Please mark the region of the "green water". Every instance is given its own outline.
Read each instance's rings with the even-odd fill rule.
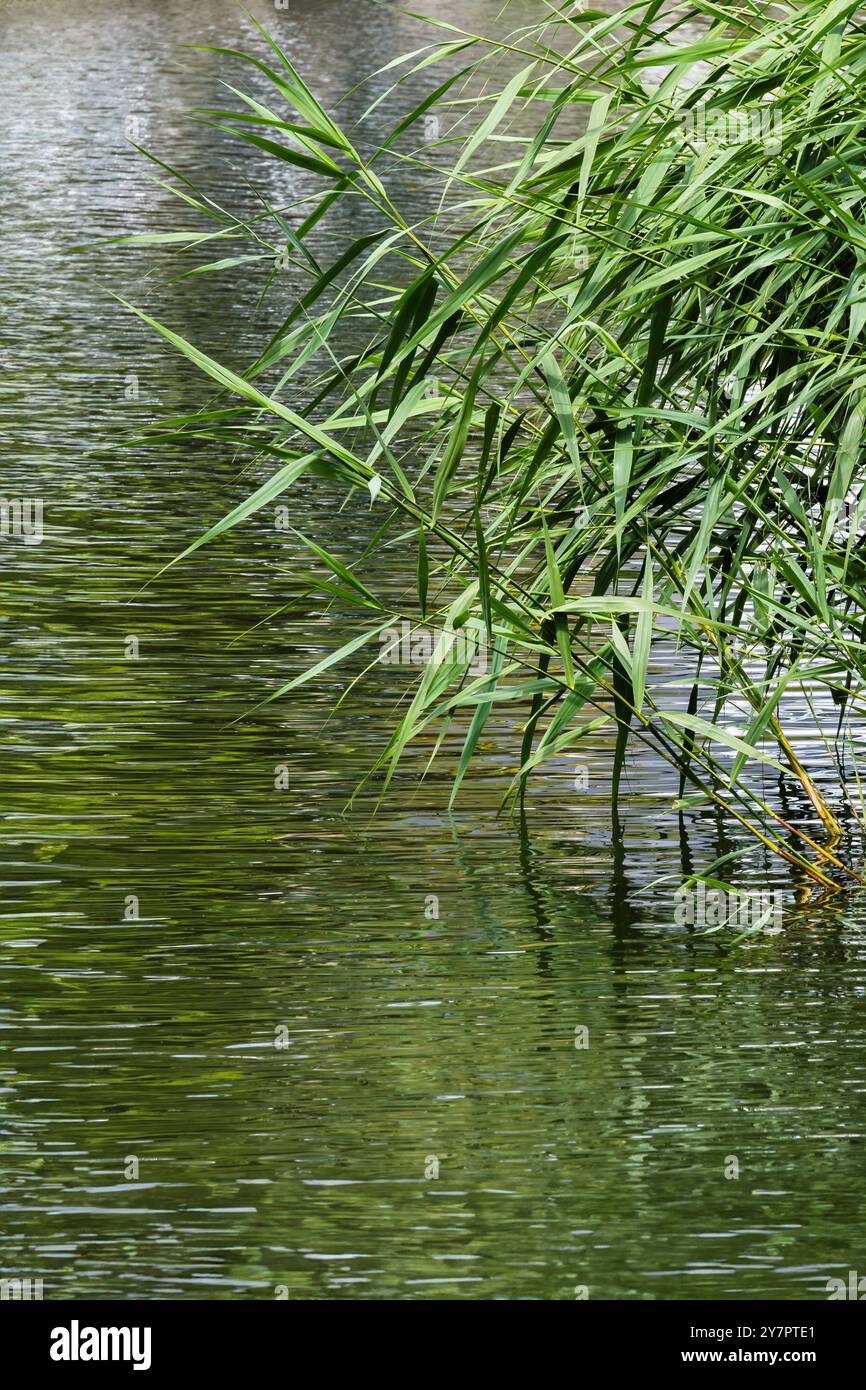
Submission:
[[[180,52],[182,43],[250,43],[235,5],[90,1],[64,6],[0,6],[0,431],[4,496],[44,498],[44,541],[1,540],[0,717],[3,729],[0,1123],[0,1277],[42,1278],[46,1298],[504,1297],[563,1298],[823,1298],[828,1277],[866,1269],[861,1237],[866,1075],[866,918],[857,900],[808,905],[800,885],[756,854],[738,869],[744,882],[785,891],[785,931],[741,946],[674,925],[672,879],[744,843],[709,812],[679,824],[670,774],[647,759],[630,764],[619,835],[612,835],[608,800],[609,742],[600,734],[576,765],[550,762],[531,788],[526,826],[496,813],[516,758],[512,720],[495,721],[453,817],[445,813],[457,734],[433,774],[418,780],[431,745],[421,746],[374,819],[369,799],[344,815],[346,800],[381,748],[408,673],[382,665],[338,703],[361,664],[337,668],[291,698],[249,714],[273,689],[350,636],[349,618],[304,595],[298,546],[266,513],[156,581],[155,572],[250,489],[239,460],[203,444],[170,454],[129,444],[126,431],[207,400],[207,388],[108,295],[117,290],[237,367],[252,359],[290,290],[259,308],[260,272],[167,282],[185,263],[123,248],[75,249],[96,238],[185,223],[183,209],[150,182],[129,132],[212,190],[242,200],[242,177],[289,202],[294,189],[179,113],[214,101],[224,59]],[[292,0],[288,14],[254,6],[329,100],[422,37],[410,20],[345,1]],[[350,559],[370,533],[370,513],[312,481],[292,498],[296,524]],[[498,11],[492,0],[424,7],[481,29]],[[395,565],[374,583],[398,596],[415,582]],[[432,188],[406,178],[402,202],[422,208]],[[344,109],[359,116],[370,96],[358,93]]]

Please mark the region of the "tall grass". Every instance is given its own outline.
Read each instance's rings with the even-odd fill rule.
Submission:
[[[843,816],[864,826],[862,798],[847,793],[841,734],[862,711],[866,655],[866,569],[857,540],[866,515],[861,479],[866,393],[866,170],[866,32],[852,0],[772,6],[638,1],[611,14],[541,3],[537,23],[494,41],[436,21],[427,47],[390,69],[394,82],[426,80],[430,91],[374,150],[325,111],[286,55],[265,34],[265,58],[227,54],[270,86],[268,102],[232,85],[232,108],[199,114],[269,157],[314,175],[322,187],[294,226],[279,208],[243,222],[183,186],[181,195],[210,223],[223,268],[222,241],[246,240],[269,263],[287,255],[306,288],[250,369],[237,375],[146,314],[140,315],[222,388],[212,408],[166,427],[166,434],[240,439],[275,462],[271,478],[195,543],[201,546],[314,474],[346,488],[351,506],[374,506],[381,525],[361,562],[350,564],[330,553],[326,519],[309,545],[323,590],[358,608],[357,635],[269,698],[282,697],[364,646],[375,658],[383,631],[403,619],[446,631],[481,630],[493,657],[478,675],[465,648],[426,665],[375,769],[383,791],[411,741],[466,721],[451,799],[457,795],[494,705],[517,710],[523,733],[511,795],[520,802],[532,771],[606,724],[616,728],[611,767],[614,810],[628,741],[652,748],[669,763],[680,799],[707,798],[825,889],[856,878],[838,852]],[[408,537],[417,551],[417,594],[406,612],[395,612],[364,577],[364,561]],[[787,735],[784,714],[792,697],[814,710],[839,790],[826,794]],[[442,168],[443,210],[413,225],[391,192],[407,162]],[[317,228],[346,200],[375,209],[376,227],[321,264]],[[801,784],[815,813],[791,826],[756,789],[756,761]],[[446,134],[437,158],[405,141],[434,112]],[[302,368],[317,364],[316,384],[299,400]],[[734,733],[728,713],[732,700],[747,714]],[[346,325],[362,348],[345,355]]]

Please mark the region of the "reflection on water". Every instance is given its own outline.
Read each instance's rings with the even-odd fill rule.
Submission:
[[[788,915],[784,932],[738,950],[673,925],[674,877],[743,843],[710,813],[697,815],[683,844],[668,773],[647,760],[631,765],[622,827],[612,836],[606,798],[610,748],[601,737],[584,756],[585,771],[554,761],[532,787],[527,829],[495,813],[515,759],[508,719],[494,728],[453,818],[446,816],[448,765],[422,783],[408,765],[378,817],[342,814],[346,799],[381,747],[406,674],[385,665],[337,706],[354,670],[334,669],[294,697],[232,723],[304,664],[346,640],[345,620],[304,595],[291,539],[266,515],[144,588],[160,567],[242,494],[237,460],[202,443],[170,456],[121,442],[125,430],[206,400],[207,388],[107,294],[110,288],[150,307],[199,344],[240,364],[252,358],[281,303],[258,304],[261,273],[167,282],[177,263],[122,248],[74,249],[130,230],[182,225],[183,215],[128,143],[129,132],[211,189],[242,198],[243,179],[288,200],[268,171],[178,113],[212,103],[225,59],[181,51],[182,43],[248,44],[247,22],[232,3],[83,3],[0,9],[3,495],[44,498],[46,537],[39,547],[3,539],[1,711],[4,733],[0,1276],[43,1277],[46,1297],[468,1297],[673,1297],[821,1297],[828,1277],[857,1267],[866,1077],[862,912],[854,902]],[[414,22],[373,6],[293,0],[288,14],[254,6],[330,100],[420,38]],[[372,523],[312,481],[293,505],[341,554],[356,554]],[[452,0],[432,8],[472,27],[494,23],[498,0]],[[793,896],[791,882],[755,855],[744,872]],[[416,180],[401,197],[421,209],[432,190]],[[345,110],[360,117],[370,92],[355,94]],[[538,12],[530,3],[512,7],[513,22]],[[400,591],[412,575],[380,576]]]

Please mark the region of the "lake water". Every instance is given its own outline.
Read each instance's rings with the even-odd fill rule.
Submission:
[[[516,759],[511,720],[494,722],[452,817],[446,811],[455,743],[421,783],[427,744],[406,764],[379,812],[347,800],[383,746],[407,673],[383,665],[337,703],[362,665],[335,668],[290,698],[248,713],[280,684],[348,639],[351,620],[305,594],[298,547],[267,512],[156,580],[157,571],[266,475],[204,442],[173,453],[131,443],[136,428],[208,400],[208,386],[114,298],[118,292],[237,367],[253,359],[290,289],[258,305],[262,270],[170,281],[196,260],[96,243],[137,230],[201,225],[151,179],[129,136],[234,205],[254,205],[250,184],[289,202],[293,186],[182,112],[220,103],[218,78],[238,76],[226,58],[184,50],[183,44],[253,45],[241,8],[224,2],[81,0],[63,6],[0,2],[0,434],[3,496],[44,498],[45,536],[40,546],[0,539],[0,717],[3,727],[0,1001],[0,1278],[42,1278],[45,1298],[575,1298],[823,1298],[827,1278],[866,1268],[860,1232],[866,1132],[866,918],[856,898],[811,905],[786,871],[755,853],[736,870],[743,882],[785,892],[785,930],[741,943],[674,923],[676,878],[745,843],[737,828],[695,812],[682,838],[673,777],[652,759],[631,760],[618,834],[610,830],[608,736],[544,768],[529,789],[526,825],[496,812]],[[327,102],[425,37],[418,22],[350,0],[292,0],[288,11],[252,4]],[[351,558],[370,534],[370,513],[312,480],[290,498],[299,528]],[[423,6],[481,32],[496,22],[497,0]],[[435,181],[406,175],[401,202],[422,210],[435,195]],[[408,563],[377,578],[396,595],[414,584]],[[357,118],[371,98],[360,91],[342,109]],[[540,13],[527,2],[511,9],[513,24]]]

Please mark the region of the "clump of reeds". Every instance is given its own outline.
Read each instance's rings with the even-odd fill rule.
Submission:
[[[280,208],[244,224],[201,200],[216,242],[248,237],[268,260],[288,256],[306,285],[278,332],[243,376],[229,371],[164,326],[147,320],[234,400],[173,427],[210,436],[254,425],[254,445],[275,459],[274,476],[199,540],[201,545],[314,474],[349,491],[349,505],[374,506],[381,523],[361,564],[332,555],[326,528],[309,542],[324,591],[358,607],[358,634],[271,698],[296,687],[406,620],[440,630],[482,632],[491,661],[480,673],[467,646],[427,664],[378,764],[386,785],[408,743],[465,716],[465,740],[452,785],[455,796],[493,708],[520,710],[522,748],[512,791],[519,798],[533,769],[610,722],[614,803],[628,740],[653,746],[679,774],[679,794],[709,798],[813,879],[830,886],[848,874],[835,851],[847,795],[841,757],[838,796],[825,795],[785,728],[786,701],[808,701],[833,759],[841,731],[863,708],[866,572],[859,541],[866,513],[861,473],[866,402],[866,33],[852,1],[774,7],[639,0],[613,14],[545,4],[543,21],[495,42],[439,23],[427,48],[392,70],[399,82],[446,61],[449,73],[374,150],[327,113],[272,39],[267,62],[235,54],[271,86],[269,102],[234,89],[233,109],[202,113],[266,155],[320,178],[322,191],[293,223]],[[390,175],[410,161],[431,165],[429,147],[406,151],[406,137],[436,113],[444,133],[437,159],[445,197],[435,216],[412,225],[395,203]],[[397,613],[363,576],[369,555],[409,535],[417,552],[417,595]],[[815,810],[810,824],[787,826],[748,776],[756,760],[799,782]],[[376,209],[378,227],[320,262],[316,232],[342,200],[360,200]],[[308,399],[296,400],[298,366],[314,359],[321,373]],[[364,347],[346,357],[340,334],[347,320]],[[736,733],[725,713],[733,700],[741,712]]]

